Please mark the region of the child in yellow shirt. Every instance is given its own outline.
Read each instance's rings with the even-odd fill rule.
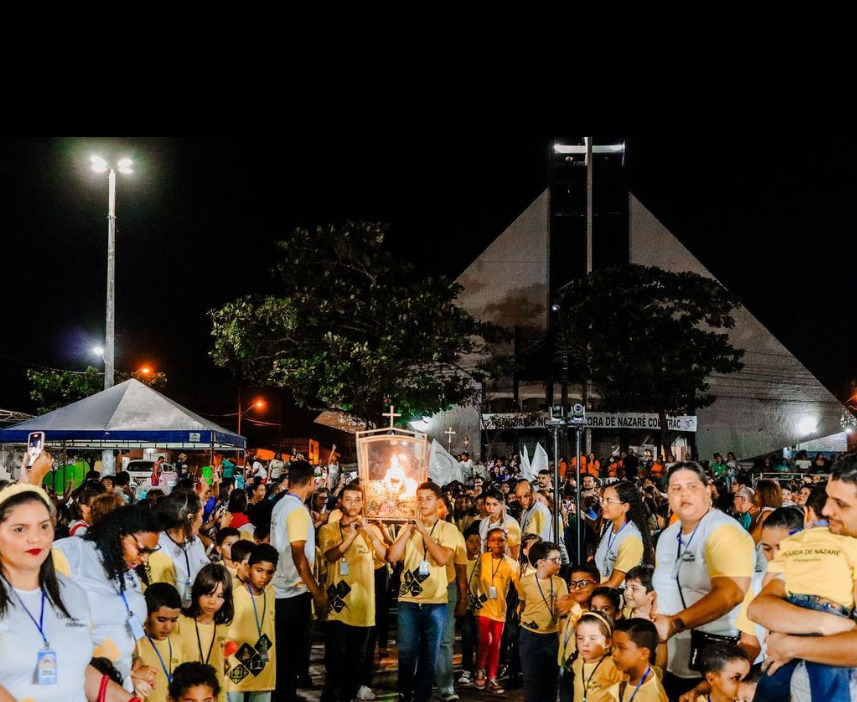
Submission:
[[[474,683],[478,688],[486,688],[497,695],[506,692],[497,680],[501,641],[506,618],[507,595],[512,586],[518,587],[519,579],[517,564],[512,558],[506,555],[507,537],[503,528],[494,528],[487,532],[486,545],[488,551],[481,555],[477,566],[478,572],[477,586],[479,594],[477,600],[482,606],[475,613],[478,632],[477,673]]]
[[[148,702],[166,702],[168,695],[168,687],[171,681],[173,672],[182,662],[181,643],[173,633],[181,612],[181,598],[175,587],[169,583],[159,582],[148,586],[145,593],[148,614],[144,626],[145,636],[137,641],[134,657],[141,659],[142,663],[156,670],[156,676],[152,693],[145,698]]]
[[[609,618],[595,610],[582,615],[577,623],[575,632],[578,655],[572,664],[574,695],[574,700],[587,700],[587,702],[614,702],[609,693],[610,688],[622,680],[622,675],[615,665],[611,656],[612,634],[612,624]]]
[[[653,623],[649,619],[632,618],[618,621],[613,632],[613,661],[617,670],[624,674],[624,679],[609,690],[611,702],[667,702],[667,696],[660,680],[655,664],[655,658],[658,645],[658,633]]]

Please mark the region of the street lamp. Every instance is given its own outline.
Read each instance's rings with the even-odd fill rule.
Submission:
[[[108,172],[109,198],[108,210],[107,289],[106,318],[106,342],[104,352],[105,371],[104,386],[106,390],[114,385],[115,363],[115,218],[116,169],[123,173],[132,173],[132,162],[130,158],[123,158],[118,161],[115,168],[110,166],[104,159],[98,156],[91,156],[91,162],[93,170],[98,173]]]
[[[256,399],[247,409],[238,412],[237,433],[240,437],[241,433],[241,421],[243,416],[252,409],[263,409],[266,405],[265,401],[261,399]]]

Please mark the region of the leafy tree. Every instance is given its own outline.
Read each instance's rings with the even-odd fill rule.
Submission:
[[[462,287],[444,277],[416,277],[411,266],[384,249],[388,226],[379,223],[349,222],[342,226],[332,225],[296,230],[277,246],[281,258],[273,273],[280,289],[276,295],[245,296],[210,312],[215,343],[211,356],[218,366],[226,367],[250,382],[290,389],[299,406],[336,408],[377,426],[386,404],[391,403],[404,415],[427,414],[475,400],[475,383],[500,370],[508,358],[495,352],[494,344],[504,339],[500,328],[478,322],[454,303]]]
[[[104,387],[104,373],[93,366],[89,366],[83,371],[76,371],[56,369],[28,370],[27,377],[32,386],[30,398],[37,403],[37,414],[44,414],[77,401],[101,391]],[[131,373],[118,373],[116,377],[117,384],[132,377],[154,388],[162,387],[168,381],[164,372],[146,373],[138,370]]]
[[[711,404],[715,399],[709,392],[709,375],[734,373],[742,368],[743,351],[730,345],[726,331],[734,326],[733,312],[739,304],[732,294],[716,281],[691,272],[674,273],[658,268],[631,264],[596,271],[567,285],[559,297],[557,349],[560,354],[567,354],[570,367],[581,380],[594,382],[600,391],[601,402],[607,410],[657,412],[660,418],[662,447],[667,445],[666,415],[690,413]]]

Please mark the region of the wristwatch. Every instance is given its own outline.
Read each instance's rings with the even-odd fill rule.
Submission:
[[[685,630],[686,626],[685,623],[681,617],[673,617],[672,622],[676,631],[676,633],[680,633]]]

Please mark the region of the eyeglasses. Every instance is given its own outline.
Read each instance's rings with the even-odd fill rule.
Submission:
[[[139,555],[144,556],[150,555],[155,552],[160,550],[161,546],[160,544],[154,548],[149,548],[142,545],[139,540],[135,534],[131,534],[134,541]]]
[[[581,589],[586,587],[591,584],[594,584],[595,581],[588,579],[577,580],[577,581],[573,580],[569,581],[569,585],[571,589]]]

